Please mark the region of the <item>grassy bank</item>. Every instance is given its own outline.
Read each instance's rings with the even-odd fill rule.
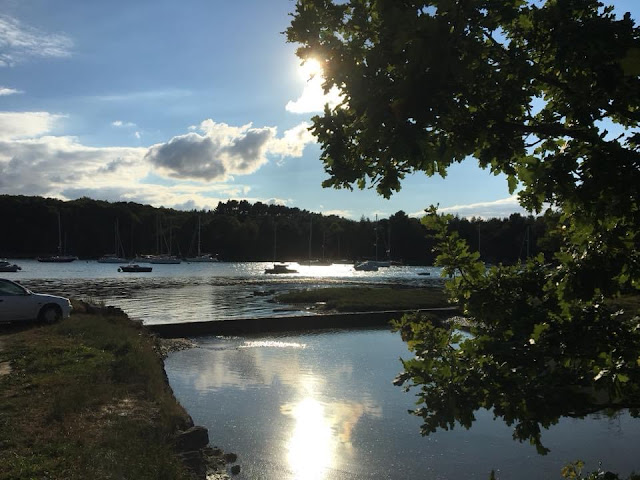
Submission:
[[[312,305],[319,310],[345,312],[399,310],[410,310],[426,308],[436,308],[449,306],[445,293],[442,289],[434,288],[422,288],[416,289],[400,288],[350,287],[333,287],[294,291],[279,295],[275,298],[276,302],[297,305]]]
[[[83,479],[92,478],[167,479],[186,479],[191,477],[173,452],[172,439],[176,430],[188,427],[189,417],[175,399],[166,381],[162,363],[152,338],[140,327],[122,315],[76,314],[53,326],[34,326],[19,332],[1,333],[0,362],[8,362],[11,366],[10,373],[0,376],[0,479]]]

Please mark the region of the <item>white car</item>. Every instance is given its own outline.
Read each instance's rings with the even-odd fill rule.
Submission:
[[[37,320],[47,323],[53,323],[69,316],[71,312],[72,308],[70,301],[66,298],[47,294],[39,294],[32,292],[16,282],[6,279],[0,279],[0,322],[31,320]]]

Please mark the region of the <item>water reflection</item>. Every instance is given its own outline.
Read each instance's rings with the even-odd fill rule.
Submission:
[[[331,426],[326,418],[323,405],[313,398],[308,397],[296,404],[285,405],[280,409],[283,414],[292,416],[295,420],[295,425],[287,446],[287,460],[296,480],[320,480],[324,479],[329,468],[333,466],[334,458],[335,440],[332,434]]]
[[[531,446],[513,441],[511,429],[502,422],[494,421],[491,412],[479,411],[471,431],[457,427],[451,431],[439,431],[425,438],[419,435],[420,420],[406,412],[414,406],[415,397],[392,385],[391,381],[401,367],[398,358],[409,354],[399,337],[383,330],[295,335],[215,338],[198,338],[200,348],[174,353],[164,363],[174,393],[197,423],[208,427],[213,442],[239,454],[242,471],[237,479],[310,479],[327,480],[432,478],[443,479],[486,479],[494,468],[500,478],[558,478],[561,467],[577,458],[590,459],[589,469],[597,469],[597,463],[626,475],[638,467],[637,458],[640,430],[638,423],[625,414],[612,424],[611,419],[563,420],[545,435],[552,453],[543,457],[537,455]]]

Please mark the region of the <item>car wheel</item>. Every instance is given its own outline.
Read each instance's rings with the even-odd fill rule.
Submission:
[[[57,306],[53,305],[49,305],[42,308],[39,314],[39,320],[44,323],[48,324],[52,324],[59,321],[62,317],[62,313],[61,309]]]

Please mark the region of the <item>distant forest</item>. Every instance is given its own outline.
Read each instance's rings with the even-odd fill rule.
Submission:
[[[73,254],[83,259],[94,259],[106,254],[114,254],[118,243],[128,258],[141,254],[169,253],[180,256],[194,255],[197,250],[198,223],[200,222],[201,251],[218,255],[222,261],[302,261],[312,258],[334,260],[391,259],[414,265],[430,265],[434,262],[433,244],[421,222],[400,210],[387,219],[348,220],[334,215],[323,215],[285,206],[232,200],[222,202],[212,211],[181,211],[128,202],[113,203],[85,198],[69,201],[38,197],[0,195],[0,257],[15,258],[29,258],[58,252],[59,226],[63,253]],[[472,250],[479,251],[484,262],[512,264],[530,255],[541,252],[550,257],[554,250],[553,242],[545,239],[550,219],[512,214],[509,218],[488,220],[455,218],[451,227],[467,240]]]

